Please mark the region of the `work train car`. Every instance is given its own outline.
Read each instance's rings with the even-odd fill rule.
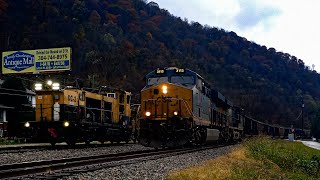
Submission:
[[[220,92],[213,90],[207,82],[198,74],[188,69],[182,69],[171,67],[170,68],[158,69],[146,75],[146,84],[141,93],[141,116],[139,120],[139,141],[143,146],[160,147],[172,147],[181,146],[188,143],[199,144],[203,144],[212,141],[219,141],[240,140],[243,132],[243,120],[240,108],[233,107],[232,102],[224,97]]]
[[[70,145],[73,145],[78,142],[84,142],[89,143],[92,141],[99,141],[103,144],[105,141],[118,142],[123,141],[128,142],[130,139],[132,130],[131,121],[131,110],[130,105],[131,97],[131,93],[120,89],[114,89],[105,87],[101,87],[99,90],[93,91],[88,91],[81,89],[72,88],[60,90],[40,90],[36,91],[36,118],[34,122],[25,122],[26,137],[34,141],[49,142],[53,145],[60,142],[66,142]]]

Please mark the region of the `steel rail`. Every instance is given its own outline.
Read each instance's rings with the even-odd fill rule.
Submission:
[[[149,150],[128,152],[124,153],[112,154],[97,155],[93,156],[88,156],[72,158],[67,158],[55,160],[49,160],[30,162],[12,164],[0,165],[0,178],[7,178],[18,177],[35,174],[50,172],[78,167],[108,163],[113,162],[119,162],[123,160],[143,159],[148,158],[156,159],[183,154],[214,148],[222,147],[222,145],[211,146],[198,148],[173,149],[165,150]],[[105,166],[99,166],[99,169],[104,168]],[[89,167],[86,171],[91,171]],[[96,166],[93,170],[97,170]]]
[[[105,147],[120,146],[129,144],[133,144],[132,143],[128,143],[124,144],[123,143],[115,144],[108,143],[104,144],[88,144],[90,145],[84,144],[77,144],[74,146],[70,146],[66,144],[57,145],[53,146],[48,143],[45,144],[35,145],[13,146],[10,146],[6,147],[0,146],[0,154],[9,153],[17,153],[33,151],[53,150],[72,149],[76,149],[95,148]]]

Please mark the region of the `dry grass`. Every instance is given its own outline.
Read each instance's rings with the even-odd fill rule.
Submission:
[[[214,160],[206,162],[203,166],[197,167],[192,167],[188,169],[178,172],[176,172],[172,174],[167,178],[170,179],[223,179],[227,177],[231,177],[232,170],[231,169],[231,162],[235,159],[240,160],[245,158],[244,152],[243,149],[238,149],[224,156],[220,157],[219,157]]]
[[[173,180],[188,179],[192,180],[211,179],[279,179],[318,179],[320,176],[316,174],[310,174],[309,172],[305,172],[304,169],[296,165],[292,168],[287,164],[295,161],[299,162],[303,159],[296,159],[290,152],[288,156],[288,149],[295,147],[302,148],[300,144],[287,144],[287,142],[270,140],[264,138],[251,141],[245,143],[231,152],[225,155],[209,161],[205,162],[204,165],[197,167],[192,167],[184,170],[171,173],[166,179]],[[283,154],[287,154],[285,158],[283,158]],[[272,152],[272,157],[269,156],[270,152]],[[313,151],[313,154],[317,151]],[[288,158],[292,157],[292,159]]]

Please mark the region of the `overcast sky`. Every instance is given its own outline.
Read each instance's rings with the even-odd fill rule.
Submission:
[[[228,31],[234,31],[240,36],[244,37],[250,41],[253,41],[260,45],[264,45],[268,48],[273,47],[278,51],[291,54],[304,61],[306,65],[311,67],[314,63],[316,72],[320,72],[320,60],[318,60],[320,49],[320,0],[274,0],[270,1],[264,0],[152,0],[159,4],[160,8],[166,9],[172,14],[182,18],[186,17],[189,21],[196,21],[202,24],[222,28]]]

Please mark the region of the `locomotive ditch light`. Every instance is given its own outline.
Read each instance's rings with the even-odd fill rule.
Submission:
[[[55,90],[59,90],[60,88],[60,84],[58,83],[53,83],[52,85],[52,89]]]
[[[35,90],[38,90],[36,91],[41,90],[42,90],[42,84],[40,83],[36,83],[35,86]]]
[[[30,127],[30,123],[28,122],[26,122],[25,124],[25,128],[26,126],[27,128]]]
[[[147,111],[146,113],[145,113],[148,118],[151,114],[151,113]]]
[[[67,121],[65,122],[64,123],[64,127],[69,127],[70,123]]]
[[[167,87],[168,86],[164,85],[162,87],[162,92],[165,94],[167,94],[168,90],[167,92]]]
[[[172,113],[176,116],[179,114],[177,113],[179,112],[175,111]]]

